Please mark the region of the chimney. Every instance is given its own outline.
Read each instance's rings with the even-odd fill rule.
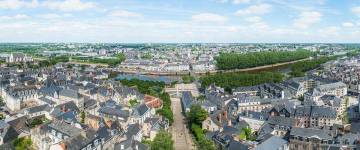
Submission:
[[[112,123],[112,121],[110,120],[106,121],[105,122],[108,127],[111,127]]]
[[[222,117],[221,113],[217,115],[219,116],[217,118],[220,123],[222,122],[222,120],[221,115]]]
[[[119,149],[124,150],[124,145],[123,144],[119,146],[121,146],[121,148]]]
[[[223,114],[224,118],[227,119],[227,111],[224,111]]]
[[[66,112],[66,108],[64,104],[62,107],[62,111],[65,112]]]

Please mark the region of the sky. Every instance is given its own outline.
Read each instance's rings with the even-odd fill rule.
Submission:
[[[97,43],[101,42],[122,43],[242,43],[360,43],[360,0],[0,0],[0,42],[86,42]]]

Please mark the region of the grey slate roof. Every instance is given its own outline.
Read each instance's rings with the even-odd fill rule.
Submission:
[[[292,118],[285,117],[281,116],[273,116],[269,117],[269,118],[267,122],[272,125],[278,125],[287,127],[291,127],[296,124],[296,119]]]
[[[54,105],[57,103],[53,101],[52,100],[45,97],[41,97],[38,99],[50,105]]]
[[[226,150],[248,150],[249,148],[249,146],[242,143],[238,141],[232,139],[229,143],[228,148],[227,146]]]
[[[124,150],[150,150],[150,148],[144,144],[131,138],[132,139],[127,139],[118,143],[115,144],[115,148],[113,149],[120,150],[122,147],[123,145]]]
[[[78,134],[75,136],[67,139],[63,142],[67,145],[67,150],[79,150],[85,147],[87,147],[87,145],[92,144],[92,147],[94,147],[93,142],[94,140],[98,138],[96,131],[92,130],[86,130],[88,131],[81,131],[85,133],[80,134]],[[100,140],[99,141],[100,143]]]
[[[55,107],[56,109],[63,110],[63,108],[65,108],[67,112],[68,111],[76,111],[78,114],[80,111],[79,109],[73,101],[70,101],[59,105]]]
[[[64,89],[60,91],[59,95],[62,96],[71,98],[75,99],[79,99],[81,97],[79,93],[77,91],[69,89]]]
[[[322,100],[324,104],[328,105],[329,106],[340,107],[341,105],[341,99],[337,97],[334,95],[325,95],[321,97],[320,96],[320,100]]]
[[[284,140],[284,139],[277,136],[271,136],[271,137],[267,139],[258,145],[256,146],[254,150],[275,150],[282,149],[282,146],[288,143],[288,141]]]
[[[181,97],[182,106],[184,109],[189,108],[190,108],[190,107],[192,103],[193,99],[191,95],[191,92],[189,91],[184,91],[186,92],[182,92],[182,99]]]
[[[8,124],[3,120],[0,120],[0,128],[2,131],[0,134],[1,137],[3,141],[1,142],[6,143],[16,138],[17,138],[18,134],[19,135],[15,129]]]
[[[70,124],[76,122],[77,122],[76,116],[77,116],[76,112],[72,111],[67,111],[69,112],[66,112],[62,114],[61,115],[56,117],[58,121],[59,120],[64,121]]]
[[[291,129],[290,136],[299,137],[316,138],[320,139],[329,140],[333,139],[329,130],[321,129],[323,130],[311,128],[301,128],[295,127]]]
[[[269,118],[269,114],[265,112],[261,112],[249,111],[245,111],[247,112],[240,113],[239,116],[240,117],[252,118],[253,119],[262,120],[264,121],[268,119]]]
[[[330,90],[334,90],[334,89],[342,87],[346,87],[346,84],[345,84],[341,82],[334,82],[336,83],[332,83],[320,85],[317,87],[315,88],[321,92],[325,92]]]
[[[79,134],[82,130],[82,129],[77,128],[63,121],[53,121],[52,123],[48,124],[48,128],[51,129],[53,129],[66,135],[70,137],[73,137]]]
[[[148,110],[149,112],[149,107],[148,106],[144,104],[141,104],[137,106],[133,112],[133,115],[138,116],[143,116]]]
[[[112,116],[121,117],[125,119],[126,119],[130,116],[130,112],[127,110],[123,110],[121,106],[117,105],[115,101],[111,100],[109,100],[99,105],[103,106],[97,111],[100,113]]]
[[[33,113],[37,113],[37,112],[50,110],[50,108],[48,104],[44,104],[44,105],[35,106],[27,109],[28,113],[31,113],[29,114]]]
[[[127,126],[129,127],[128,128],[126,134],[127,138],[132,138],[132,136],[137,135],[141,130],[141,128],[139,124],[131,124]]]
[[[311,116],[314,117],[330,118],[336,118],[336,110],[331,108],[332,107],[326,107],[316,106],[312,106]]]
[[[331,118],[336,118],[336,110],[330,107],[324,106],[300,106],[296,108],[295,112],[295,116],[298,117],[308,116],[311,117]]]

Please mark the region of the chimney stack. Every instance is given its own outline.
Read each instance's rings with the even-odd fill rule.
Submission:
[[[221,119],[222,114],[221,113],[217,115],[219,116],[217,118],[220,123],[222,122],[222,117]]]

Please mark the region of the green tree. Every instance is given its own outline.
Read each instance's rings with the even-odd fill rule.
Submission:
[[[163,130],[162,130],[158,133],[157,134],[154,139],[151,143],[151,150],[174,150],[174,145],[173,147],[174,141],[173,142],[172,138],[171,134]]]
[[[133,107],[137,105],[138,104],[140,103],[135,99],[131,99],[133,100],[129,100],[129,103],[130,107]]]
[[[192,76],[188,75],[184,76],[182,76],[182,79],[183,83],[187,84],[190,83],[194,82],[195,80],[196,79]]]
[[[82,111],[81,114],[81,123],[85,123],[85,111]]]
[[[31,148],[32,142],[30,138],[22,137],[17,139],[16,138],[13,142],[13,146],[15,147],[15,150],[33,150],[32,146]]]
[[[295,63],[291,65],[291,70],[290,75],[293,77],[300,77],[305,76],[305,72],[312,70],[316,68],[320,67],[321,64],[325,63],[330,60],[336,59],[336,57],[322,57],[315,59],[311,60],[303,61]]]
[[[0,96],[0,107],[5,105],[4,99]]]
[[[251,140],[251,141],[255,140],[255,137],[253,133],[251,128],[250,127],[246,127],[241,129],[242,131],[239,136],[240,139],[245,140]]]
[[[73,67],[73,65],[71,64],[67,64],[67,68],[70,69],[74,68]]]
[[[187,115],[189,121],[192,123],[199,125],[201,125],[204,120],[208,117],[208,115],[207,111],[203,109],[200,105],[196,104],[192,105],[191,104],[190,110]]]
[[[246,73],[237,72],[233,73],[219,73],[211,75],[207,75],[200,78],[201,85],[203,88],[207,87],[213,83],[214,83],[218,86],[226,88],[230,93],[232,91],[229,89],[232,89],[243,86],[250,86],[257,85],[259,84],[272,82],[275,83],[283,81],[284,77],[285,76],[281,73],[277,72],[270,72],[250,73]]]
[[[200,150],[216,150],[216,148],[213,142],[214,141],[208,140],[210,139],[202,138],[204,139],[200,139],[198,142],[198,145]]]
[[[215,58],[217,63],[216,64],[217,68],[221,70],[240,69],[254,67],[261,66],[278,63],[287,62],[302,59],[307,58],[313,55],[313,53],[309,51],[305,50],[298,50],[296,51],[278,51],[256,52],[252,52],[243,54],[235,53],[221,53],[220,56],[219,56]]]
[[[198,148],[198,149],[205,150],[215,150],[215,146],[213,142],[213,141],[210,140],[205,138],[204,132],[200,126],[196,124],[193,123],[191,126],[191,130],[195,137]]]
[[[43,123],[43,120],[40,118],[35,118],[31,121],[30,126],[32,128]]]
[[[300,101],[304,101],[304,95],[302,95],[298,97],[299,102]]]

